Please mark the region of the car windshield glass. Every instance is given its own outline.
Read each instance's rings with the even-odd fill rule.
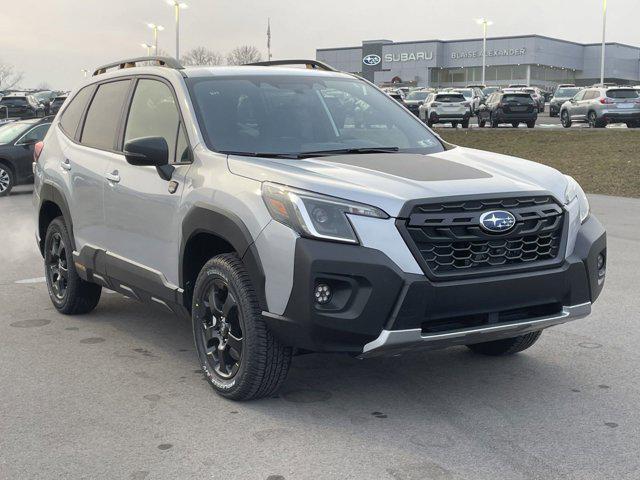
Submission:
[[[292,156],[319,151],[340,151],[397,147],[397,151],[427,153],[439,152],[444,149],[440,141],[412,115],[391,98],[365,82],[358,79],[295,74],[291,75],[229,76],[221,77],[193,77],[187,81],[198,119],[208,148],[222,152],[262,153],[267,155],[288,154]]]
[[[0,99],[0,104],[10,106],[23,106],[27,105],[27,102],[26,97],[6,97],[1,100]]]
[[[570,98],[571,98],[580,91],[580,88],[560,88],[555,92],[555,97]]]
[[[57,97],[53,100],[52,104],[55,105],[62,105],[66,99],[66,97]]]
[[[509,103],[526,104],[532,104],[533,100],[530,95],[526,94],[508,94],[503,96],[503,102]]]
[[[631,89],[621,89],[617,90],[607,90],[607,97],[612,98],[622,98],[620,99],[629,98],[638,98],[639,96],[638,91]]]
[[[406,98],[406,100],[424,100],[429,94],[429,92],[410,92]]]
[[[470,90],[464,89],[466,90],[459,90],[460,93],[466,98],[471,98],[473,95],[473,91],[469,89]]]
[[[454,103],[463,102],[465,101],[465,97],[461,94],[448,94],[444,95],[437,95],[435,101],[439,102],[448,103]]]
[[[27,123],[17,122],[7,124],[0,127],[0,144],[6,144],[10,143],[29,129],[34,125],[31,123]]]

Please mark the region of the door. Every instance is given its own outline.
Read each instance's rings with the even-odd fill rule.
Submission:
[[[154,166],[131,166],[122,154],[110,162],[105,190],[106,248],[119,266],[107,274],[126,283],[128,278],[122,278],[123,274],[129,277],[131,285],[152,292],[156,290],[145,282],[162,283],[166,286],[173,287],[179,284],[178,261],[181,226],[177,212],[186,174],[190,165],[190,151],[172,86],[162,80],[150,78],[140,78],[135,87],[123,132],[123,145],[134,139],[151,136],[164,138],[169,146],[169,163],[176,167],[170,181],[163,179]]]
[[[16,160],[14,164],[16,170],[17,178],[22,182],[33,179],[33,170],[32,165],[34,148],[35,142],[42,141],[52,123],[45,123],[36,126],[29,130],[20,138],[15,142],[16,150]]]
[[[130,79],[107,82],[98,85],[88,107],[84,121],[73,119],[82,118],[86,103],[75,108],[75,102],[81,102],[81,95],[90,95],[94,90],[81,90],[61,116],[61,127],[74,141],[69,140],[64,143],[60,165],[61,171],[69,176],[69,206],[72,219],[76,246],[79,250],[86,245],[102,249],[105,231],[103,199],[106,173],[110,162],[119,155],[116,151],[117,134],[121,119],[124,105],[131,83]]]
[[[586,117],[587,105],[592,97],[594,91],[590,90],[583,90],[574,96],[573,100],[575,100],[571,102],[571,107],[570,111],[572,120],[582,120]]]

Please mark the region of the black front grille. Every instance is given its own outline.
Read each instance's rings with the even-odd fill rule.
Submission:
[[[415,205],[412,209],[407,220],[397,222],[398,226],[420,264],[427,275],[438,278],[447,278],[475,274],[493,274],[498,272],[541,267],[557,263],[563,246],[564,210],[550,195],[512,198],[468,200]],[[488,233],[480,227],[480,217],[485,211],[504,210],[511,212],[516,218],[516,226],[505,234]]]

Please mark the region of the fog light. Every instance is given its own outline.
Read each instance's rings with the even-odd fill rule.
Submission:
[[[602,253],[598,255],[597,260],[597,265],[598,275],[599,277],[603,277],[605,275],[606,271],[606,261],[605,257],[603,253]]]
[[[332,292],[330,286],[325,283],[320,283],[316,285],[314,295],[316,303],[323,305],[327,303],[331,300]]]

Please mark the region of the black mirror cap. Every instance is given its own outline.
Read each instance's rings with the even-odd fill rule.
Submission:
[[[169,164],[169,149],[166,140],[162,137],[142,137],[131,140],[124,145],[124,154],[128,163],[135,166],[151,166],[158,167]]]

